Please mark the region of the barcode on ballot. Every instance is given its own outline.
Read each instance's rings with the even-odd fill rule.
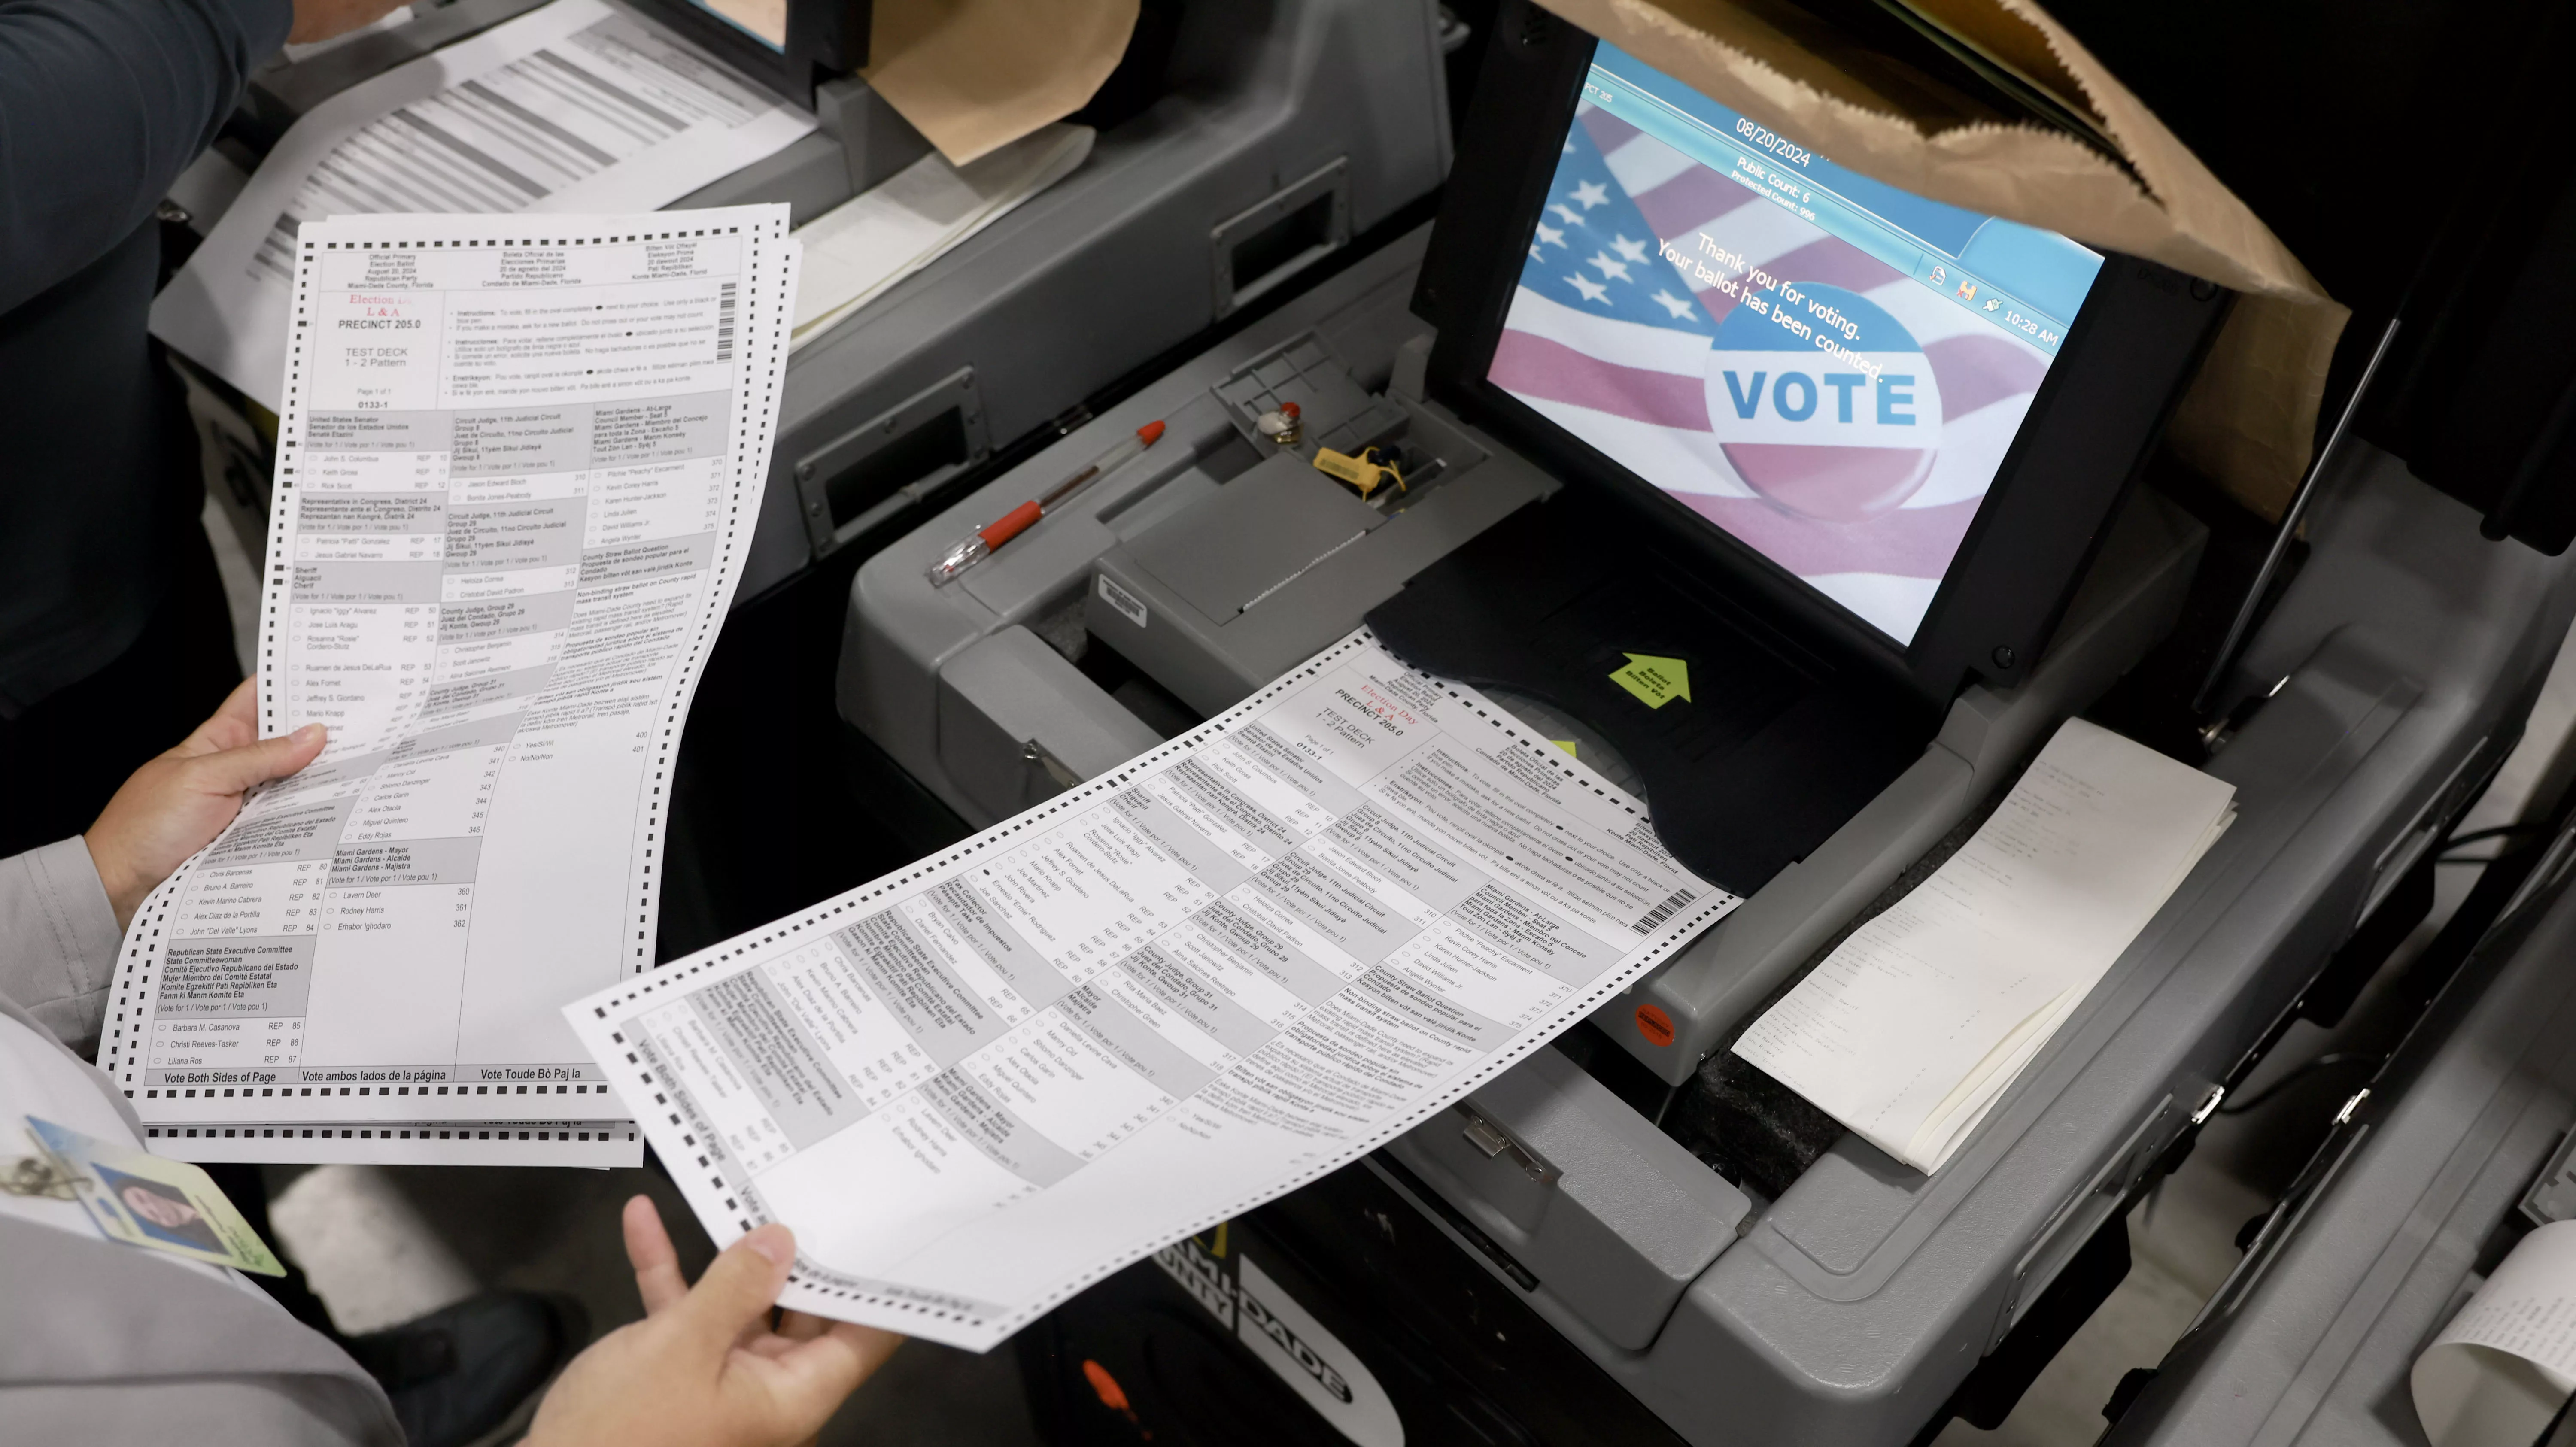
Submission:
[[[730,360],[733,354],[736,325],[736,300],[737,284],[728,282],[720,285],[715,359],[720,362]]]
[[[1650,910],[1631,926],[1633,931],[1641,935],[1650,933],[1655,927],[1675,913],[1684,905],[1694,898],[1693,892],[1686,889],[1677,892]]]

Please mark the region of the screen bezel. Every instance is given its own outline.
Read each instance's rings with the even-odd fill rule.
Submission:
[[[693,0],[628,0],[629,4],[674,31],[733,69],[741,78],[752,81],[783,98],[811,106],[811,96],[797,96],[789,82],[789,69],[784,45],[772,47],[761,38]]]
[[[1507,0],[1477,86],[1416,293],[1414,310],[1439,327],[1426,377],[1432,397],[1542,462],[1560,481],[1616,494],[1665,543],[1709,564],[1733,594],[1846,658],[1898,678],[1929,701],[1946,702],[1972,675],[2009,688],[2036,662],[2119,504],[2206,348],[2229,297],[2222,289],[2136,258],[2108,254],[1912,641],[1903,645],[1487,379],[1533,227],[1544,203],[1598,43],[1588,33],[1521,0]]]
[[[867,65],[874,0],[787,0],[786,35],[778,47],[694,0],[623,0],[627,4],[689,40],[750,81],[809,111],[816,109],[817,83],[829,76],[852,72]]]

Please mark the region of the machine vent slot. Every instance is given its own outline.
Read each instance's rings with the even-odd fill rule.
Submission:
[[[1335,198],[1328,194],[1317,197],[1236,244],[1230,261],[1238,296],[1262,290],[1273,274],[1314,252],[1331,249],[1332,226]]]
[[[1210,232],[1214,314],[1221,318],[1248,304],[1344,246],[1351,236],[1348,159],[1338,158],[1313,173],[1280,189],[1257,205],[1217,224]]]
[[[831,479],[825,489],[832,523],[837,529],[901,489],[940,470],[964,465],[972,454],[963,408],[952,407],[938,412],[880,446]]]

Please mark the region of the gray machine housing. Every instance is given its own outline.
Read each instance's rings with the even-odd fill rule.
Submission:
[[[2567,888],[2576,835],[2561,835],[2462,973],[2357,1106],[2349,1103],[2293,1195],[2278,1206],[2233,1272],[2105,1439],[2112,1444],[2408,1444],[2426,1442],[2407,1382],[2412,1363],[2525,1229],[2576,1214],[2567,1152],[2576,1132],[2576,892]]]
[[[1260,6],[1202,2],[1185,6],[1160,100],[1099,136],[1082,167],[796,352],[789,364],[771,475],[736,599],[748,601],[915,508],[951,479],[1242,306],[1283,287],[1440,183],[1451,154],[1438,7],[1429,0],[1279,0]],[[785,201],[800,226],[929,153],[927,141],[853,77],[823,85],[816,97],[818,131],[674,204],[678,208]],[[259,74],[246,104],[268,129],[279,130],[323,100],[386,69],[531,10],[542,0],[453,0],[404,25]],[[264,535],[268,468],[260,432],[200,379],[194,395],[217,493],[255,553]],[[174,192],[195,228],[209,231],[240,187],[239,166],[213,152]]]
[[[2367,450],[2335,478],[2315,520],[2312,559],[2255,639],[2234,692],[2281,686],[2207,768],[2238,787],[2239,819],[1940,1172],[1925,1178],[1847,1134],[1776,1200],[1763,1204],[1688,1284],[1647,1346],[1544,1276],[1529,1298],[1541,1314],[1692,1442],[1897,1443],[1913,1437],[2099,1230],[2120,1230],[2134,1196],[2330,958],[2474,799],[2514,741],[2576,605],[2568,564],[2481,540],[2473,512],[2412,478],[2394,458]],[[1524,1106],[1486,1088],[1453,1117],[1420,1128],[1389,1151],[1507,1252],[1533,1248],[1555,1225],[1552,1205],[1533,1231],[1518,1225],[1491,1178],[1463,1173],[1453,1140],[1476,1122],[1517,1131]],[[1552,1112],[1605,1112],[1615,1103],[1559,1091]]]
[[[2475,516],[2367,449],[2325,485],[2308,566],[2247,650],[2236,694],[2287,680],[2210,767],[2239,788],[2240,820],[1941,1173],[1927,1179],[1847,1136],[1776,1201],[1756,1201],[1720,1178],[1597,1081],[1546,1050],[1388,1149],[1425,1190],[1424,1213],[1689,1441],[1900,1442],[1912,1437],[2139,1188],[2322,965],[2475,796],[2513,741],[2576,604],[2567,564],[2480,540]],[[843,714],[971,823],[989,823],[1121,762],[1333,641],[1430,559],[1553,483],[1419,394],[1423,333],[1403,309],[1420,240],[1409,236],[1172,375],[872,558],[853,582],[838,695]],[[2197,525],[2150,493],[2131,505],[2040,668],[2012,694],[1969,689],[1922,760],[1813,855],[1638,988],[1677,1023],[1672,1055],[1646,1048],[1621,1001],[1602,1023],[1668,1081],[1681,1076],[2014,770],[2062,716],[2086,704],[2170,624],[2201,542]],[[933,590],[922,570],[948,544],[1160,416],[1167,440],[951,587]],[[1384,437],[1438,457],[1430,487],[1380,511],[1323,482],[1301,454]],[[1307,438],[1292,458],[1247,437],[1249,406],[1291,395],[1308,407]],[[1106,643],[1141,676],[1108,683],[1094,652]]]
[[[1115,410],[866,562],[854,583],[838,686],[841,712],[973,827],[989,825],[1153,746],[1185,723],[1222,711],[1349,631],[1425,566],[1556,484],[1546,473],[1421,394],[1430,332],[1405,306],[1427,232],[1406,235],[1264,322],[1147,387]],[[1825,940],[1962,820],[2065,716],[2091,702],[2173,625],[2202,550],[2201,525],[2153,494],[2141,492],[2117,521],[2039,666],[2009,692],[1971,684],[1955,701],[1934,744],[1872,804],[1636,990],[1603,1006],[1599,1022],[1668,1083],[1677,1085]],[[950,543],[1073,471],[1127,430],[1158,418],[1170,428],[1163,442],[947,588],[932,588],[923,570]],[[1319,447],[1351,453],[1370,443],[1400,443],[1420,457],[1406,491],[1363,501],[1312,468]],[[1596,731],[1532,699],[1501,700],[1620,784],[1636,786],[1623,761]],[[1176,714],[1115,696],[1081,670],[1088,650],[1104,644],[1182,706]],[[1302,440],[1281,449],[1255,430],[1261,412],[1292,400],[1304,411]],[[1651,1000],[1667,1012],[1674,1038],[1659,1044],[1635,1027],[1636,1008]]]
[[[1941,1173],[1924,1178],[1847,1135],[1776,1201],[1751,1200],[1555,1051],[1543,1051],[1388,1149],[1431,1192],[1424,1213],[1691,1442],[1894,1443],[1913,1437],[2100,1229],[2115,1229],[2134,1194],[2323,964],[2474,798],[2512,743],[2576,605],[2568,564],[2481,540],[2475,515],[2366,448],[2323,486],[2308,565],[2245,652],[2236,695],[2287,680],[2209,767],[2239,788],[2240,819]],[[871,559],[854,581],[839,684],[842,713],[971,823],[988,823],[1124,760],[1335,639],[1429,559],[1552,483],[1418,394],[1422,332],[1403,309],[1420,240],[1407,237],[1164,380]],[[1685,1072],[2017,767],[2060,717],[2086,704],[2169,625],[2199,544],[2197,526],[2149,494],[2130,509],[2042,666],[2013,694],[1965,691],[1924,759],[1806,861],[1638,988],[1681,1027],[1670,1057],[1642,1047],[1623,1000],[1602,1023],[1668,1081]],[[1446,466],[1420,499],[1364,519],[1300,459],[1263,454],[1240,425],[1246,401],[1293,393],[1310,404],[1308,442],[1399,436],[1428,443]],[[932,590],[922,571],[940,549],[1158,416],[1172,425],[1164,443],[948,589]],[[1104,640],[1151,681],[1102,685],[1082,664]],[[1309,516],[1281,501],[1311,478]]]

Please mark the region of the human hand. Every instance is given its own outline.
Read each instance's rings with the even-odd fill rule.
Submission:
[[[765,1224],[720,1254],[692,1289],[681,1275],[676,1253],[651,1201],[639,1195],[627,1203],[623,1218],[625,1244],[648,1316],[595,1342],[570,1364],[540,1405],[525,1447],[780,1447],[811,1442],[832,1413],[905,1339],[893,1333],[787,1310],[772,1329],[769,1315],[794,1261],[793,1234],[782,1224]]]
[[[374,22],[404,4],[408,0],[293,0],[293,23],[288,40],[294,44],[308,44],[331,38]]]
[[[261,740],[257,734],[254,683],[246,679],[213,715],[176,747],[150,760],[127,779],[83,837],[121,928],[126,926],[146,895],[181,864],[213,840],[238,812],[246,789],[295,773],[311,762],[324,748],[325,728],[311,723],[286,735]]]

